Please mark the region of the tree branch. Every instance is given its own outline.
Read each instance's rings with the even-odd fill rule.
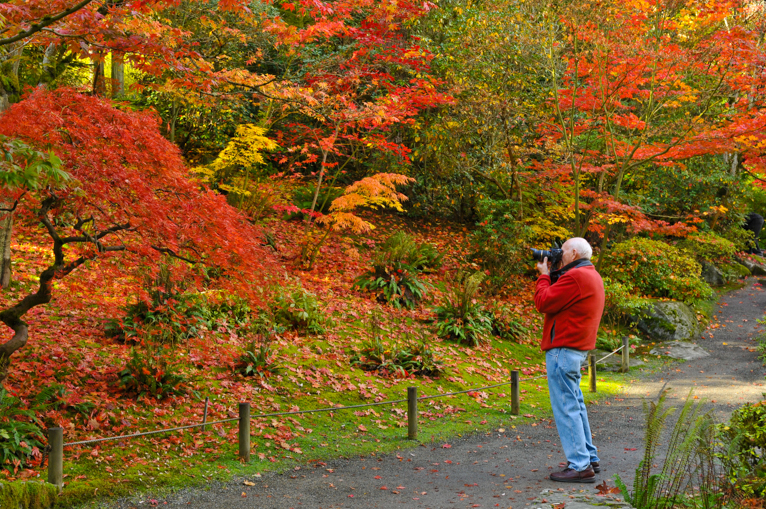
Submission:
[[[44,28],[82,9],[92,2],[94,0],[81,0],[79,3],[70,8],[55,15],[43,17],[38,23],[34,23],[30,25],[30,28],[8,38],[0,39],[0,46],[7,45],[26,38],[40,31]]]

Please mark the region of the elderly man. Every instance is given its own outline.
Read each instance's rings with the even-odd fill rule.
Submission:
[[[600,472],[599,459],[593,443],[586,409],[582,392],[580,388],[581,366],[587,357],[587,351],[594,349],[605,300],[603,281],[590,260],[592,249],[584,238],[573,238],[564,243],[561,267],[551,273],[547,258],[536,265],[540,275],[537,281],[534,299],[537,310],[545,314],[544,327],[541,347],[546,353],[547,376],[551,403],[562,447],[568,463],[567,468],[560,472],[550,473],[550,480],[565,482],[595,482],[595,473]]]

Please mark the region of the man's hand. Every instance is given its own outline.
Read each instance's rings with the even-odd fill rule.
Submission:
[[[549,275],[550,271],[549,265],[547,256],[542,261],[537,263],[537,269],[540,273],[542,275]]]

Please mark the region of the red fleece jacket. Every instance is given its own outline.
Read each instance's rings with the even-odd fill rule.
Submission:
[[[537,281],[534,299],[537,310],[545,314],[544,329],[540,348],[545,351],[555,348],[564,347],[585,351],[594,349],[598,330],[604,307],[605,299],[603,282],[601,277],[592,265],[570,269],[552,285],[549,275],[541,275]]]

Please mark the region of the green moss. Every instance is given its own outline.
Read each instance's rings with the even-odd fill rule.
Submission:
[[[15,482],[0,483],[0,509],[46,509],[51,507],[56,500],[58,489],[55,485],[39,482],[13,481]]]
[[[734,262],[735,263],[721,263],[719,266],[725,277],[729,280],[738,279],[742,278],[749,277],[751,274],[750,270],[742,264]]]

